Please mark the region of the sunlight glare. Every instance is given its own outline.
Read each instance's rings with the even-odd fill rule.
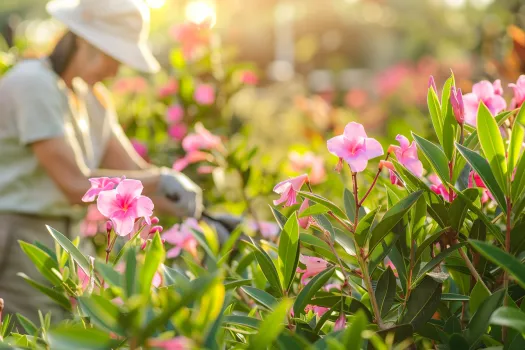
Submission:
[[[194,23],[199,24],[211,19],[211,27],[215,24],[216,19],[216,15],[214,7],[210,3],[206,1],[191,1],[186,7],[185,13],[188,20]]]

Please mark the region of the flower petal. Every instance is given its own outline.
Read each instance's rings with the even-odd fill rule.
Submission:
[[[101,214],[108,218],[112,216],[113,213],[121,209],[116,200],[118,194],[116,190],[112,190],[110,191],[104,191],[100,193],[97,202],[97,208]]]
[[[369,160],[370,159],[380,156],[384,154],[384,151],[380,143],[376,140],[372,138],[366,138],[365,141],[365,148],[366,146],[365,153]]]
[[[363,138],[367,138],[367,135],[363,126],[364,125],[354,122],[349,122],[345,127],[344,132],[344,136],[348,139],[352,140],[353,139]]]
[[[489,98],[493,96],[494,94],[494,88],[492,84],[488,81],[487,80],[483,80],[473,85],[472,90],[473,93],[479,97],[477,98],[484,100]]]

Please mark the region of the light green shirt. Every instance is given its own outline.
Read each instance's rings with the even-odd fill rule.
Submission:
[[[0,81],[0,212],[10,212],[51,216],[66,216],[75,219],[79,218],[85,213],[81,206],[72,206],[57,185],[40,165],[31,149],[30,144],[42,140],[60,137],[64,137],[74,150],[77,162],[91,169],[98,168],[103,157],[110,135],[114,132],[121,132],[116,119],[113,108],[108,108],[109,94],[101,84],[91,89],[79,78],[73,82],[76,100],[64,83],[51,69],[47,60],[28,60],[15,65]]]

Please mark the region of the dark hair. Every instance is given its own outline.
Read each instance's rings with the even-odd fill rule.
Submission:
[[[68,30],[58,42],[49,57],[51,64],[52,68],[59,76],[63,74],[77,50],[77,36],[72,32]]]

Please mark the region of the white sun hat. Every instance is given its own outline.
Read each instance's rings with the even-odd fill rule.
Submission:
[[[53,0],[47,4],[47,10],[49,14],[67,26],[70,31],[82,38],[108,55],[122,63],[140,71],[150,73],[158,72],[160,68],[159,63],[154,57],[147,43],[149,32],[149,7],[141,0]]]

